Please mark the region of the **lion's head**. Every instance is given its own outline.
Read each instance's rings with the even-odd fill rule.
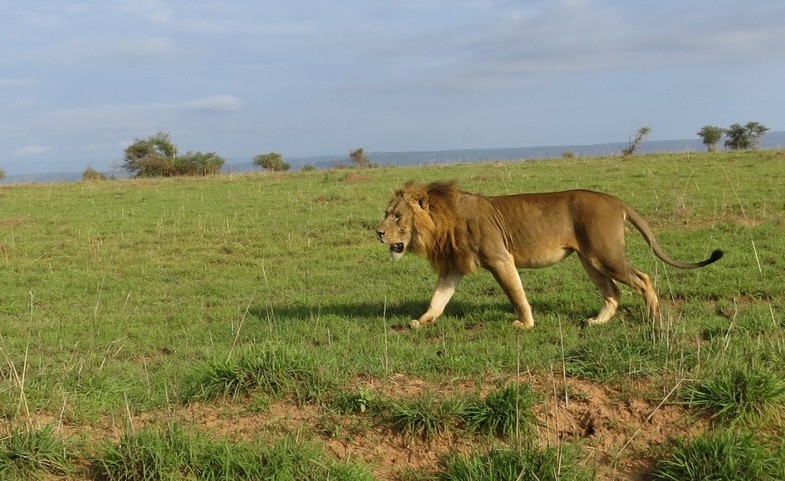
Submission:
[[[385,218],[377,228],[377,234],[381,242],[390,246],[391,259],[398,260],[408,251],[427,257],[433,268],[439,272],[456,267],[460,268],[462,272],[473,272],[476,268],[476,262],[467,245],[468,239],[465,229],[465,222],[460,221],[456,203],[461,193],[453,182],[424,185],[408,181],[401,190],[396,191],[385,212]]]
[[[418,253],[419,244],[412,242],[414,237],[417,237],[421,227],[423,227],[423,220],[427,225],[429,217],[427,211],[427,194],[423,188],[409,181],[401,190],[396,191],[392,200],[386,209],[384,219],[377,228],[377,234],[381,242],[390,246],[390,254],[392,259],[399,260],[408,249]]]

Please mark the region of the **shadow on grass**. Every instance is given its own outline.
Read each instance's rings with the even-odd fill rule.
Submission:
[[[376,303],[358,302],[329,303],[321,305],[313,305],[295,304],[266,306],[258,303],[249,309],[249,315],[261,319],[269,318],[273,316],[278,319],[299,320],[309,320],[325,316],[366,319],[388,319],[392,325],[408,325],[410,320],[419,318],[428,308],[428,299],[417,301],[409,301],[394,303],[389,303],[385,306],[383,302]],[[471,321],[480,316],[492,322],[508,323],[515,319],[515,314],[508,300],[474,302],[470,299],[452,301],[445,310],[443,316],[456,318],[460,320]],[[535,302],[531,303],[535,318],[539,318],[549,315],[558,315],[582,325],[583,320],[596,314],[592,306],[576,306],[568,307],[559,302]]]

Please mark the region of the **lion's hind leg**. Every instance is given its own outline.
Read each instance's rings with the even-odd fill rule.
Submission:
[[[602,294],[604,301],[604,306],[596,317],[587,319],[586,323],[591,325],[604,324],[614,316],[620,301],[621,291],[612,278],[595,268],[586,258],[579,254],[579,258],[583,266],[589,277]]]
[[[606,300],[606,306],[596,318],[595,324],[607,321],[609,319],[601,320],[603,312],[609,309],[609,300],[606,294],[609,290],[604,290],[602,282],[595,279],[597,274],[607,279],[612,284],[614,280],[628,285],[642,296],[646,302],[649,319],[656,319],[659,315],[659,300],[655,289],[648,275],[634,268],[625,257],[613,263],[599,263],[599,268],[582,257],[580,258],[589,275],[601,291]],[[612,307],[615,313],[620,295],[619,286],[613,285],[613,289],[619,294],[615,297],[616,305]]]

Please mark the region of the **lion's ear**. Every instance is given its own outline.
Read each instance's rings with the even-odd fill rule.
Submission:
[[[422,191],[416,191],[407,193],[406,198],[407,202],[412,205],[416,205],[424,210],[428,210],[428,196],[426,192]]]

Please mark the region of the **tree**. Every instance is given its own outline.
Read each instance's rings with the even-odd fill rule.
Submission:
[[[220,173],[222,165],[226,162],[223,158],[213,152],[206,153],[189,151],[184,155],[175,158],[175,170],[178,175],[212,175]]]
[[[756,149],[761,136],[771,129],[757,122],[748,122],[745,127],[751,139],[751,148]]]
[[[769,128],[757,122],[749,122],[743,126],[737,123],[733,124],[725,130],[725,134],[728,138],[725,142],[725,147],[731,150],[749,150],[756,149],[760,138]]]
[[[145,139],[136,139],[134,143],[125,149],[123,167],[130,173],[137,177],[150,177],[186,175],[204,175],[217,174],[226,161],[215,153],[188,152],[184,155],[178,156],[178,148],[171,140],[170,135],[166,132],[160,131]]]
[[[269,171],[289,171],[290,165],[284,161],[281,154],[275,152],[271,152],[266,154],[260,154],[253,157],[253,163]]]
[[[746,150],[750,148],[751,142],[745,129],[740,124],[736,123],[724,131],[727,138],[724,144],[729,150]]]
[[[725,131],[723,128],[715,126],[707,125],[698,130],[697,134],[702,140],[703,144],[707,147],[708,152],[715,152],[717,149],[717,145],[720,141]]]
[[[177,154],[177,147],[171,140],[167,132],[160,131],[145,139],[138,139],[124,150],[124,168],[130,173],[137,177],[174,176],[174,160]]]
[[[622,153],[625,157],[634,155],[638,149],[640,145],[651,132],[651,128],[647,126],[643,126],[638,129],[634,137],[630,139],[628,147],[623,150]]]
[[[355,166],[363,168],[367,168],[371,166],[370,159],[366,155],[363,148],[358,148],[350,152],[350,158],[352,162]]]
[[[5,171],[1,168],[0,169],[0,181],[4,180],[6,175]]]

